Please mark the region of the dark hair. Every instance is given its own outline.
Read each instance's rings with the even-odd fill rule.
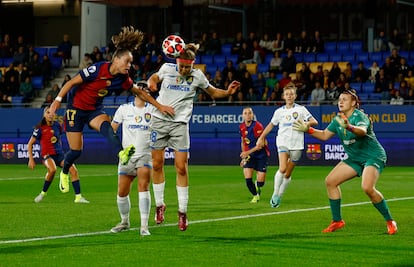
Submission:
[[[126,52],[133,52],[133,51],[138,49],[140,45],[141,45],[144,38],[144,33],[138,30],[135,30],[133,26],[125,26],[127,27],[122,27],[122,28],[121,32],[117,35],[113,35],[111,39],[116,49],[112,57],[121,56]]]

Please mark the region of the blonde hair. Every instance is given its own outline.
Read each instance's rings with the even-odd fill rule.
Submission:
[[[136,30],[135,30],[133,26],[124,26],[126,27],[122,27],[121,31],[119,34],[115,35],[112,36],[111,40],[116,48],[116,51],[115,51],[113,56],[121,56],[126,52],[131,52],[138,49],[142,43],[144,38],[144,34],[142,31]]]
[[[189,60],[194,60],[196,56],[196,54],[199,48],[199,44],[191,43],[188,44],[187,43],[183,51],[180,55],[179,58]]]

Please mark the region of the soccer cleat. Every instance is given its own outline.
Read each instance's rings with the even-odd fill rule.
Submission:
[[[339,220],[341,221],[332,221],[330,225],[325,229],[321,232],[326,233],[333,232],[344,227],[345,225],[345,224],[344,220]]]
[[[62,193],[66,193],[69,192],[69,174],[64,174],[62,170],[60,173],[60,175],[59,188]]]
[[[258,187],[257,184],[257,180],[256,182],[256,186],[255,184],[256,187],[257,195],[261,195],[261,187]]]
[[[129,230],[130,226],[130,224],[128,223],[122,222],[118,224],[110,230],[113,233],[118,233],[122,231]]]
[[[86,203],[84,204],[91,203],[82,196],[76,196],[74,202],[75,203]]]
[[[156,207],[155,220],[156,224],[162,224],[160,223],[164,222],[164,213],[166,209],[166,205],[163,205]]]
[[[41,192],[37,197],[36,195],[36,198],[34,200],[35,203],[38,203],[42,201],[46,194],[46,193]]]
[[[280,206],[281,198],[279,196],[275,195],[274,194],[270,200],[270,204],[272,208],[278,208]]]
[[[186,213],[178,212],[178,217],[179,219],[178,223],[178,227],[180,231],[184,231],[186,230],[188,226],[188,222],[187,218]]]
[[[141,228],[140,231],[140,235],[143,236],[147,236],[151,235],[151,234],[148,229],[149,228]]]
[[[260,198],[260,196],[258,195],[254,195],[256,196],[253,196],[252,201],[251,199],[250,203],[255,203],[259,202]]]
[[[122,150],[118,153],[119,158],[122,165],[126,165],[129,161],[132,156],[135,152],[135,148],[133,144],[131,144],[131,145]]]
[[[387,223],[387,230],[389,235],[393,235],[398,232],[397,223],[393,220],[388,220]]]

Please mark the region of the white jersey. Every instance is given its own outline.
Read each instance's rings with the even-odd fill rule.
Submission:
[[[288,108],[285,106],[279,107],[274,113],[271,122],[274,126],[278,126],[278,131],[276,139],[276,147],[282,147],[280,146],[286,147],[290,150],[304,150],[304,133],[299,131],[292,130],[292,125],[294,121],[300,119],[304,121],[308,121],[309,119],[313,118],[312,114],[303,106],[295,103],[292,108]]]
[[[135,146],[135,153],[133,157],[151,153],[150,144],[150,135],[149,124],[151,120],[153,106],[148,103],[145,104],[145,107],[141,108],[135,106],[134,102],[130,102],[121,105],[116,111],[114,115],[113,120],[115,123],[122,124],[122,144],[124,148],[132,144]]]
[[[175,109],[175,116],[163,115],[159,110],[155,109],[153,115],[159,119],[177,122],[183,122],[188,123],[191,117],[193,110],[193,101],[197,88],[206,89],[210,86],[208,79],[205,76],[203,72],[198,69],[193,69],[189,76],[184,77],[179,74],[177,65],[172,63],[164,63],[157,73],[161,81],[161,86],[157,100],[160,103],[164,105],[171,106]]]

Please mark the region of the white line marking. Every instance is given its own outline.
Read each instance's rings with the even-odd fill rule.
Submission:
[[[208,219],[192,221],[189,221],[189,224],[209,223],[212,222],[225,221],[242,219],[267,216],[293,213],[313,211],[327,209],[331,208],[328,206],[323,206],[321,207],[311,208],[282,211],[257,214],[245,215],[229,217],[224,218]],[[33,238],[14,240],[6,240],[0,241],[0,245],[3,244],[11,244],[31,242],[38,241],[51,240],[68,238],[79,237],[93,236],[97,235],[110,234],[114,234],[109,231],[103,231],[87,233],[70,234],[66,235],[58,236],[51,236],[45,237]],[[355,203],[343,204],[342,207],[357,206],[371,204],[371,202],[359,202]],[[410,200],[414,199],[414,196],[410,197],[396,198],[391,199],[387,199],[387,202]],[[175,222],[174,224],[165,224],[148,227],[151,228],[156,228],[163,227],[178,226]],[[139,228],[131,228],[130,231],[134,231],[139,230]]]

